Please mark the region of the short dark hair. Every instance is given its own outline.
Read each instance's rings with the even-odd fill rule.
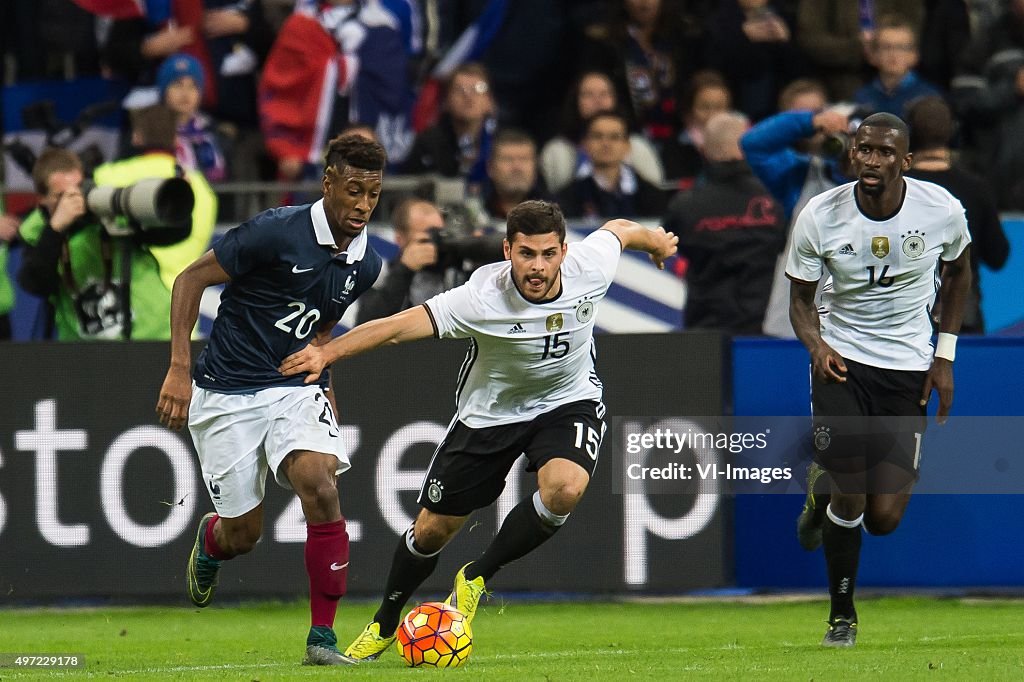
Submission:
[[[556,203],[538,200],[528,200],[518,204],[509,212],[506,225],[506,238],[511,244],[516,234],[533,235],[552,233],[557,233],[560,243],[564,243],[566,234],[566,225],[564,216],[560,208]]]
[[[452,71],[445,83],[445,94],[447,95],[456,77],[460,75],[466,75],[475,76],[486,82],[489,90],[491,84],[488,69],[481,62],[468,61],[460,64]]]
[[[883,30],[905,30],[911,34],[915,50],[919,47],[918,27],[908,19],[901,15],[897,14],[885,14],[877,18],[872,40],[872,45],[877,45],[879,33]]]
[[[34,186],[38,195],[46,195],[49,191],[48,181],[52,174],[60,172],[69,172],[84,169],[81,161],[75,153],[66,149],[57,147],[50,147],[43,150],[35,162],[32,171],[32,177]]]
[[[701,92],[708,89],[718,89],[727,92],[730,104],[732,100],[732,93],[721,73],[712,69],[704,69],[696,72],[691,76],[681,99],[680,113],[684,117],[688,116]]]
[[[612,118],[621,122],[623,126],[627,139],[630,133],[629,126],[629,120],[625,113],[618,109],[609,109],[596,112],[585,120],[582,130],[583,137],[586,137],[590,132],[595,122],[603,118]]]
[[[796,99],[801,96],[807,94],[820,94],[823,100],[828,101],[828,95],[825,87],[820,81],[807,78],[800,78],[792,81],[783,88],[778,97],[778,107],[779,111],[788,111]]]
[[[171,152],[175,151],[177,130],[176,113],[164,104],[156,104],[131,111],[130,118],[133,135],[138,135],[137,144],[144,149],[157,149]]]
[[[330,141],[325,158],[325,172],[332,167],[339,172],[346,166],[372,171],[383,170],[387,161],[386,153],[382,146],[376,142],[367,139],[357,133],[346,133],[336,137]]]
[[[492,159],[498,147],[505,145],[520,144],[529,144],[536,150],[537,145],[533,138],[527,133],[519,129],[513,128],[500,129],[495,135],[491,147],[491,157]]]
[[[905,139],[909,142],[910,131],[906,122],[896,115],[886,112],[878,112],[869,116],[864,119],[858,128],[858,133],[861,128],[872,127],[895,130]]]
[[[408,197],[401,200],[392,211],[391,216],[391,220],[395,231],[403,235],[408,235],[409,231],[410,217],[414,206],[423,205],[429,206],[440,212],[439,208],[429,200],[417,197]],[[441,224],[435,227],[443,227]]]
[[[918,151],[944,148],[948,146],[954,135],[954,122],[951,110],[948,104],[940,96],[929,96],[917,99],[911,102],[907,110],[907,122],[910,128],[910,151],[914,152]]]

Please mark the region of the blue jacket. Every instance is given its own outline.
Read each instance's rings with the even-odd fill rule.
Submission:
[[[919,77],[915,72],[911,71],[903,79],[892,92],[887,91],[879,78],[875,78],[872,82],[859,89],[854,97],[856,103],[865,107],[873,113],[886,112],[903,117],[910,102],[920,97],[940,95],[939,91]]]
[[[794,145],[801,140],[813,136],[815,131],[812,121],[815,112],[807,111],[786,111],[764,119],[745,133],[740,142],[747,163],[776,200],[780,203],[789,219],[800,197],[810,164],[810,156],[795,149]],[[830,174],[837,179],[837,183],[844,181],[836,161],[830,159],[828,166]]]

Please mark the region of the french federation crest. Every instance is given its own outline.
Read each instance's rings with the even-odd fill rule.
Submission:
[[[583,302],[582,304],[577,307],[576,314],[576,319],[581,323],[586,323],[593,317],[594,311],[594,306],[592,302],[588,300]]]
[[[563,317],[561,313],[555,313],[547,317],[546,322],[546,330],[549,332],[557,332],[561,330],[563,326]]]
[[[871,241],[871,252],[876,258],[883,259],[889,254],[890,250],[889,240],[888,237],[882,236],[874,236]]]
[[[923,234],[916,230],[913,230],[900,236],[904,238],[902,245],[902,250],[905,255],[910,258],[916,258],[921,256],[925,251],[925,242],[923,238]]]

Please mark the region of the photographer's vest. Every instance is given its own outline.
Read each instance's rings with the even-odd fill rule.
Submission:
[[[115,340],[122,338],[121,260],[117,252],[121,246],[108,236],[99,224],[91,224],[76,230],[66,240],[58,266],[58,276],[61,280],[57,293],[49,298],[53,306],[58,339],[63,341],[108,339]],[[170,292],[161,280],[157,261],[146,249],[138,248],[132,258],[131,283],[132,338],[140,340],[166,340],[170,338]],[[45,226],[45,220],[38,208],[28,216],[19,229],[21,236],[30,246],[37,244]]]
[[[150,246],[149,250],[159,264],[161,276],[168,290],[172,289],[174,280],[179,273],[207,250],[214,231],[217,211],[217,197],[200,171],[188,170],[183,175],[192,188],[195,201],[192,213],[192,231],[187,239],[169,246]],[[97,185],[122,187],[147,178],[170,178],[182,175],[174,156],[169,153],[155,152],[101,165],[93,173],[93,179]]]

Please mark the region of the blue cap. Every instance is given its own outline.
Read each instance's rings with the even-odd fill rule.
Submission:
[[[188,54],[182,53],[176,53],[164,60],[158,69],[156,81],[162,100],[168,87],[175,81],[183,77],[188,76],[192,78],[201,92],[204,88],[204,76],[202,67],[198,59]]]

